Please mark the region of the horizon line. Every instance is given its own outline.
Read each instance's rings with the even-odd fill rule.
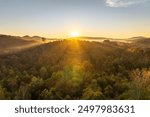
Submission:
[[[140,37],[145,38],[150,38],[150,37],[145,36],[141,35],[137,36],[132,36],[125,38],[112,37],[98,36],[93,36],[83,35],[75,37],[70,37],[72,36],[68,37],[70,36],[66,37],[50,37],[46,36],[32,35],[33,36],[26,34],[28,35],[17,35],[5,34],[1,34],[0,32],[0,37],[1,35],[6,36],[20,37],[23,37],[27,36],[31,38],[36,37],[50,39],[65,39],[78,38],[85,38],[98,39],[125,39],[138,38]]]

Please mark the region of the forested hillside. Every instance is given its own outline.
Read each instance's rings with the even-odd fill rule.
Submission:
[[[17,36],[5,35],[0,35],[0,55],[4,54],[8,54],[20,51],[34,46],[49,42],[50,40],[47,39],[42,37],[34,36],[33,37],[27,36],[21,37]]]
[[[139,46],[135,46],[134,44],[126,43],[112,42],[107,40],[103,42],[93,42],[74,40],[66,40],[62,41],[57,41],[37,46],[17,53],[13,53],[6,55],[0,55],[0,99],[59,99],[91,99],[133,99],[150,99],[150,50],[148,47],[144,48]]]
[[[28,40],[24,40],[20,37],[11,36],[7,35],[0,35],[0,49],[5,49],[14,47],[19,46],[25,45],[34,42],[30,40],[26,41]]]

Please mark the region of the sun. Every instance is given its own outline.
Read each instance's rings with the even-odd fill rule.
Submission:
[[[76,31],[75,31],[71,33],[71,37],[78,37],[79,35],[80,34]]]

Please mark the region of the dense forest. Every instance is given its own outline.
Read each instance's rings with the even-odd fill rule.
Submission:
[[[0,55],[0,99],[19,99],[23,100],[30,99],[35,100],[39,99],[46,100],[67,100],[74,99],[72,100],[81,99],[91,100],[120,99],[150,99],[150,48],[130,43],[113,42],[108,40],[101,42],[94,42],[74,40],[62,40],[43,44],[16,53],[6,54]]]

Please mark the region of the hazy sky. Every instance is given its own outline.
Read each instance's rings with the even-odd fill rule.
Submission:
[[[68,37],[70,33],[74,31],[79,31],[80,35],[87,36],[100,36],[118,38],[125,38],[135,36],[145,36],[150,37],[150,0],[0,0],[0,34],[21,35],[19,36],[28,35],[32,35],[30,36],[36,35],[50,37]]]

